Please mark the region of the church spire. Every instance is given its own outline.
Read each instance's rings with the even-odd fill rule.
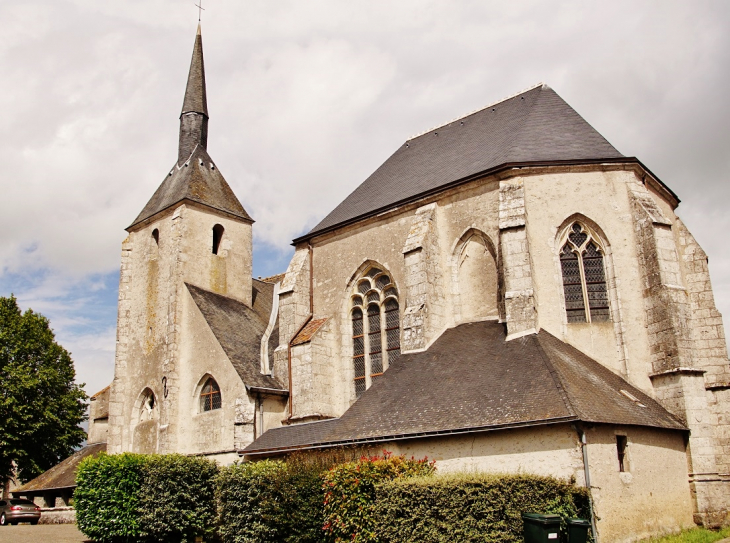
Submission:
[[[188,159],[195,148],[199,146],[205,149],[207,145],[208,121],[208,116],[205,77],[201,28],[199,23],[194,46],[183,105],[180,117],[180,124],[178,165],[182,164]]]

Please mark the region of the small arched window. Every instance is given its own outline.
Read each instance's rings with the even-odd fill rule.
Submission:
[[[222,404],[220,388],[216,381],[212,378],[209,378],[202,387],[200,395],[200,411],[203,412],[211,411],[216,409],[220,409]]]
[[[365,390],[396,360],[400,357],[400,320],[397,290],[389,275],[377,268],[372,268],[356,282],[351,293],[353,342],[353,358],[355,389],[356,397],[360,397]]]
[[[567,238],[561,249],[560,257],[567,318],[569,323],[606,322],[610,320],[610,310],[608,300],[603,251],[599,243],[586,227],[576,222],[569,229]]]
[[[145,388],[141,395],[138,405],[139,405],[139,421],[143,422],[157,419],[157,411],[156,398],[154,392],[149,388]]]
[[[158,229],[154,229],[152,232],[152,237],[155,243],[155,245],[159,245],[159,231]]]
[[[212,253],[217,255],[219,251],[221,242],[223,238],[224,231],[224,227],[220,224],[216,224],[213,228],[213,234]]]

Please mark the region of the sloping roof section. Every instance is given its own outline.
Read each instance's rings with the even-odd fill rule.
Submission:
[[[648,396],[595,361],[545,331],[507,342],[503,325],[493,322],[464,324],[448,330],[425,352],[404,355],[338,419],[328,421],[326,426],[290,426],[269,430],[244,450],[244,454],[261,454],[281,450],[445,434],[462,433],[573,421],[644,426],[676,430],[687,430],[683,424]],[[639,401],[633,400],[621,391],[627,392]]]
[[[86,446],[80,449],[70,456],[58,464],[24,485],[12,491],[14,495],[55,489],[72,488],[76,486],[75,479],[77,468],[81,461],[90,456],[96,456],[107,450],[107,443],[95,443]]]
[[[126,230],[130,230],[138,224],[171,207],[186,200],[197,203],[247,221],[252,220],[204,148],[198,146],[193,152],[189,160],[180,166],[176,164],[138,216]]]
[[[614,147],[548,86],[541,85],[416,137],[406,142],[368,178],[301,240],[348,222],[371,215],[424,194],[431,193],[464,179],[508,164],[537,163],[558,161],[613,160],[624,158]]]
[[[201,27],[199,23],[197,30],[189,72],[181,115],[192,112],[198,113],[208,116],[207,101],[207,95],[205,79],[204,60]]]
[[[278,390],[286,390],[279,381],[272,377],[261,373],[260,353],[261,339],[268,324],[268,313],[265,321],[262,317],[264,310],[259,313],[241,302],[186,283],[187,288],[201,313],[235,369],[247,387],[257,387]],[[263,305],[266,293],[257,293],[256,298],[261,297],[260,301]]]
[[[296,336],[292,339],[291,344],[292,347],[310,342],[312,338],[324,324],[329,319],[325,318],[320,319],[313,319],[308,322]]]

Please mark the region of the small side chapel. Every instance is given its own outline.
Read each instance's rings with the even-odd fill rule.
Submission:
[[[706,255],[676,213],[680,198],[637,158],[621,154],[548,86],[542,84],[405,141],[374,173],[306,235],[294,240],[295,253],[285,273],[264,279],[252,279],[252,220],[207,152],[208,116],[202,37],[198,27],[181,115],[178,158],[152,197],[129,227],[122,247],[115,376],[108,394],[108,452],[178,453],[210,456],[222,463],[284,456],[290,452],[344,446],[369,447],[434,459],[439,471],[527,472],[569,478],[592,488],[599,537],[605,541],[627,541],[696,523],[714,526],[726,522],[730,495],[730,371],[721,315],[715,308]]]

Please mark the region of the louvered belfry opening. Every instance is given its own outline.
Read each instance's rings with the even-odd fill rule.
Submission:
[[[220,388],[216,381],[212,378],[209,378],[202,387],[200,397],[200,411],[205,412],[220,409],[222,405],[222,402]]]
[[[610,316],[603,251],[598,241],[584,226],[577,222],[571,226],[567,239],[561,249],[560,256],[567,319],[568,323],[606,322],[610,320]]]
[[[366,389],[385,372],[389,365],[400,357],[400,320],[398,298],[398,292],[389,275],[375,266],[369,269],[355,284],[354,291],[351,295],[351,313],[353,336],[353,358],[355,394],[358,399]]]

